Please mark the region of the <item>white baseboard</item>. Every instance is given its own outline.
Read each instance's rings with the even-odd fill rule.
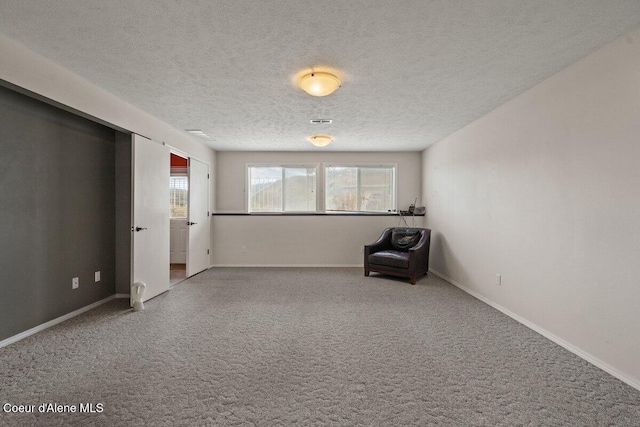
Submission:
[[[640,391],[640,380],[631,377],[599,359],[539,326],[516,314],[486,297],[472,290],[437,271],[430,269],[430,272],[460,289],[481,301],[487,304],[541,335],[557,344],[604,371]]]
[[[128,294],[120,293],[122,294],[115,294],[115,298],[118,299],[130,299],[130,294],[126,293]]]
[[[0,349],[25,338],[39,332],[58,324],[88,311],[99,306],[116,298],[116,295],[112,295],[108,297],[86,306],[67,314],[42,324],[25,331],[13,336],[0,341]]]
[[[266,268],[272,267],[275,268],[294,268],[298,267],[303,268],[363,268],[362,264],[297,264],[250,264],[252,265],[244,264],[215,264],[210,267],[227,267]]]

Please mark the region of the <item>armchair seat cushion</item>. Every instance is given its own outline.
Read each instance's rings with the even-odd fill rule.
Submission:
[[[368,259],[368,263],[373,264],[399,268],[403,268],[407,269],[409,265],[409,253],[404,251],[390,250],[386,250],[378,252],[369,255]]]

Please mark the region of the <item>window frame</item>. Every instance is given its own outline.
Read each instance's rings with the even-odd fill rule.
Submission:
[[[341,162],[319,163],[283,162],[249,162],[245,164],[245,184],[244,188],[245,194],[245,212],[252,214],[324,214],[333,215],[348,214],[397,213],[398,209],[398,162]],[[364,211],[360,210],[352,211],[330,211],[326,209],[326,177],[327,169],[331,167],[382,168],[393,168],[393,184],[392,207],[391,211]],[[285,196],[283,192],[282,211],[270,211],[252,212],[250,204],[250,191],[251,167],[282,167],[284,175],[284,168],[314,168],[316,171],[316,183],[315,187],[316,195],[316,211],[284,211]]]
[[[321,166],[319,163],[279,162],[275,163],[263,162],[258,163],[246,163],[245,172],[245,212],[252,214],[267,214],[271,213],[286,214],[316,214],[322,212],[320,202],[323,199],[320,197],[321,185]],[[256,212],[251,210],[251,167],[282,168],[282,175],[283,189],[281,210],[277,211],[260,211]],[[285,168],[300,168],[315,169],[315,210],[294,210],[285,211],[285,204],[286,197],[284,189]]]
[[[364,211],[359,209],[352,211],[337,211],[327,210],[326,205],[327,205],[326,200],[327,195],[325,190],[323,193],[322,201],[323,207],[323,212],[327,214],[360,213],[364,214],[373,213],[383,213],[387,212],[392,213],[397,213],[398,193],[398,162],[381,163],[353,162],[333,162],[331,163],[323,164],[322,179],[323,190],[326,189],[327,175],[329,167],[343,167],[358,168],[357,191],[360,192],[360,182],[361,168],[393,168],[392,201],[392,206],[390,210],[384,211]],[[360,201],[358,197],[358,205]]]

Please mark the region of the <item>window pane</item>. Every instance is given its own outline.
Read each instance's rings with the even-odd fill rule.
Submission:
[[[284,195],[285,202],[284,211],[316,211],[316,168],[295,168],[285,167]]]
[[[325,207],[327,211],[358,211],[358,187],[357,185],[358,167],[326,167],[326,180],[325,185],[326,203]]]
[[[385,212],[395,209],[395,167],[382,167],[352,166],[348,167],[326,167],[326,177],[325,202],[327,211],[354,211]]]
[[[188,176],[170,176],[170,218],[187,218],[188,210]]]
[[[250,190],[249,210],[252,212],[278,212],[282,211],[282,196],[283,192],[282,185],[282,167],[250,167]]]
[[[394,177],[393,168],[387,167],[363,167],[360,171],[361,175],[360,180],[360,197],[361,205],[360,210],[365,211],[385,212],[393,209],[393,199]]]

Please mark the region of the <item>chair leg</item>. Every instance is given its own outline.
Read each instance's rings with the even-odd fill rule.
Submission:
[[[364,272],[364,276],[367,276],[368,277],[370,272],[369,271],[369,270],[365,268]]]
[[[416,276],[412,276],[410,277],[411,285],[416,285]]]

